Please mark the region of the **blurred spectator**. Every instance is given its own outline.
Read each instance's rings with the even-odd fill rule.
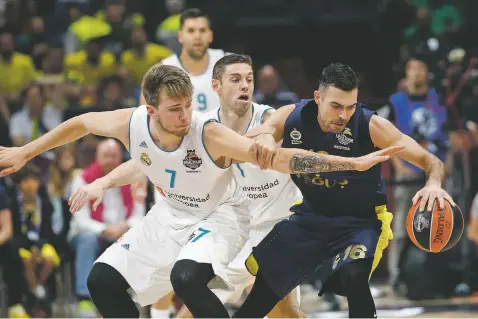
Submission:
[[[93,17],[85,14],[84,10],[81,5],[74,3],[68,5],[68,15],[71,23],[64,37],[64,47],[67,54],[70,54],[84,49],[87,43],[92,39],[103,37],[111,34],[111,26],[107,23],[97,17]]]
[[[0,146],[12,147],[12,142],[10,136],[9,129],[10,111],[8,107],[7,101],[2,97],[0,95]]]
[[[477,245],[478,245],[478,193],[476,193],[471,207],[470,222],[468,228],[468,238],[472,241]]]
[[[448,134],[444,129],[447,119],[447,113],[435,89],[429,86],[428,79],[428,68],[424,61],[415,57],[409,60],[406,67],[406,75],[404,83],[404,91],[397,92],[390,97],[390,103],[379,110],[378,114],[394,122],[399,130],[415,139],[419,144],[445,162],[447,151]],[[392,162],[395,173],[395,185],[394,193],[395,211],[393,224],[394,240],[390,243],[389,254],[389,272],[391,276],[391,282],[396,285],[399,278],[399,256],[407,240],[405,220],[414,195],[422,186],[425,181],[425,174],[420,168],[393,156]]]
[[[96,38],[89,40],[86,46],[86,50],[67,54],[65,58],[64,71],[68,79],[74,79],[83,85],[92,86],[102,77],[114,74],[117,70],[115,56],[111,53],[104,50],[104,39]]]
[[[13,236],[13,229],[11,212],[9,206],[7,195],[5,188],[0,183],[0,269],[2,273],[2,277],[0,281],[4,281],[7,287],[8,301],[8,316],[11,318],[29,318],[21,302],[21,299],[28,289],[23,273],[23,264],[17,250],[11,240]]]
[[[279,87],[280,81],[279,75],[277,71],[272,65],[267,65],[258,70],[257,81],[257,90],[254,95],[254,100],[256,103],[265,104],[275,108],[279,108],[279,107],[297,102],[298,98],[295,93]]]
[[[136,202],[133,198],[130,185],[108,189],[104,195],[102,202],[96,209],[92,208],[92,202],[85,206],[73,215],[69,237],[76,256],[76,287],[75,291],[79,301],[78,306],[78,316],[89,317],[94,314],[94,307],[89,298],[89,292],[87,288],[87,278],[93,264],[99,254],[127,231],[133,224],[141,219],[145,213],[145,204]],[[123,160],[122,148],[117,141],[109,139],[101,142],[97,149],[97,160],[83,171],[81,175],[74,179],[72,189],[73,193],[80,188],[107,174],[121,164]]]
[[[46,187],[42,186],[40,182],[40,173],[38,168],[30,164],[28,164],[15,174],[13,178],[17,187],[9,190],[9,196],[11,200],[11,209],[13,218],[14,234],[14,241],[19,250],[25,266],[25,277],[29,285],[31,292],[40,300],[46,300],[47,294],[45,288],[45,284],[51,273],[60,263],[60,258],[55,248],[56,240],[53,230],[52,222],[53,206],[50,200]]]
[[[60,124],[62,119],[61,112],[54,108],[46,106],[46,98],[44,88],[38,84],[32,84],[26,87],[22,95],[24,104],[23,108],[19,111],[13,114],[10,121],[10,136],[15,146],[22,146],[34,140]]]
[[[429,26],[430,34],[438,37],[446,34],[451,35],[457,32],[463,24],[463,17],[457,8],[448,0],[416,0],[412,2],[417,8],[417,16],[419,21],[428,20],[429,18]],[[419,29],[419,25],[415,25],[405,29],[405,37],[415,36]]]
[[[59,243],[62,244],[66,243],[66,239],[70,226],[71,215],[69,211],[68,202],[71,192],[73,179],[77,177],[82,172],[78,167],[75,145],[69,144],[56,149],[55,152],[55,157],[50,166],[48,189],[54,209],[54,213],[52,218],[53,222],[53,230],[59,238]],[[62,252],[67,247],[59,247]]]
[[[107,37],[106,48],[117,56],[119,57],[124,48],[125,43],[128,43],[131,33],[132,28],[137,27],[141,27],[145,25],[144,17],[139,13],[131,13],[126,10],[125,4],[125,0],[106,0],[106,7],[104,11],[99,11],[96,15],[96,17],[108,23],[111,28],[111,34]]]
[[[136,27],[132,29],[131,40],[131,49],[124,51],[121,56],[121,63],[133,78],[135,81],[137,86],[140,86],[144,75],[150,67],[159,62],[163,59],[173,54],[173,52],[166,47],[161,45],[148,42],[147,35],[143,27]]]
[[[180,55],[182,46],[178,40],[178,33],[180,29],[180,20],[181,12],[185,9],[186,5],[184,0],[166,0],[165,3],[166,9],[169,13],[169,17],[162,21],[159,25],[156,32],[156,39],[162,43],[163,43],[176,54]]]
[[[5,31],[0,31],[0,94],[4,96],[9,100],[17,102],[21,91],[29,82],[35,79],[36,73],[32,59],[28,56],[15,51],[14,39],[12,33]]]
[[[106,111],[110,111],[123,108],[127,106],[127,102],[123,95],[124,93],[122,89],[123,85],[122,79],[118,75],[114,75],[103,79],[100,83],[97,91],[98,95],[98,101],[97,106],[102,110]]]
[[[36,69],[41,69],[42,60],[48,50],[47,36],[46,34],[44,22],[42,17],[36,16],[30,20],[30,22],[19,36],[17,36],[16,41],[17,50],[22,53],[30,55],[33,59]]]

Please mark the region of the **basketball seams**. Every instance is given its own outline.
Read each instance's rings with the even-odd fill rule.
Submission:
[[[445,208],[445,215],[446,217],[447,207],[451,216],[451,229],[446,242],[440,250],[440,251],[447,246],[447,245],[451,239],[453,231],[454,223],[454,213],[452,209],[451,204],[447,203],[449,202],[447,201],[446,200],[445,205],[448,205]]]
[[[432,238],[434,233],[433,231],[433,227],[435,224],[435,218],[436,214],[434,213],[436,202],[434,202],[432,208],[431,213],[430,211],[431,216],[430,223],[429,243],[429,251],[431,252],[435,252],[433,249],[433,243]]]

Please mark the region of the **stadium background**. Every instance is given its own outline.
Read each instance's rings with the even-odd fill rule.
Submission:
[[[256,90],[260,93],[277,80],[279,85],[267,98],[280,104],[282,93],[287,92],[298,98],[310,98],[317,86],[319,74],[325,65],[337,61],[351,65],[360,77],[359,101],[376,110],[389,103],[390,95],[402,89],[407,60],[412,56],[417,56],[428,65],[429,85],[437,90],[448,113],[448,123],[441,128],[448,133],[447,149],[451,158],[446,186],[464,212],[467,225],[472,219],[472,201],[478,190],[478,130],[472,123],[478,123],[478,67],[475,60],[478,56],[478,2],[471,0],[333,0],[227,0],[162,1],[130,0],[0,0],[0,11],[0,141],[1,146],[22,145],[66,119],[83,112],[108,110],[136,106],[139,98],[139,85],[142,75],[148,67],[180,49],[175,36],[179,27],[178,13],[185,8],[197,7],[205,11],[211,18],[215,38],[211,46],[230,52],[250,54],[253,59],[256,73]],[[478,289],[478,269],[476,247],[465,232],[460,244],[449,253],[430,256],[414,251],[412,260],[403,268],[423,286],[435,285],[432,292],[412,295],[390,286],[386,257],[371,279],[380,316],[428,316],[458,316],[475,317],[478,313],[478,299],[472,296]],[[65,242],[68,218],[61,195],[65,192],[56,172],[59,152],[51,152],[39,158],[35,163],[41,174],[40,178],[52,199],[59,198],[51,223],[58,240],[56,247],[62,258],[61,266],[54,271],[48,284],[48,303],[37,307],[51,308],[53,317],[75,316],[71,254]],[[303,287],[303,309],[313,316],[333,316],[323,312],[338,308],[336,303],[317,299],[312,281]],[[72,146],[76,168],[81,169],[93,161],[98,138],[87,137]],[[38,134],[20,134],[22,124],[29,128],[38,125],[37,121],[11,120],[29,104],[36,105],[44,115],[47,128],[40,129]],[[101,50],[98,67],[89,67],[82,52],[89,42]],[[141,62],[135,61],[131,49],[135,41],[142,42],[146,35],[148,43],[147,58]],[[384,168],[384,175],[389,182],[390,211],[394,212],[394,170],[389,163]],[[1,316],[7,316],[6,289],[1,285],[0,294]],[[5,179],[1,183],[8,188],[15,187],[15,180]],[[12,44],[14,49],[12,63],[5,62]],[[153,201],[152,190],[149,186],[147,204]],[[430,269],[437,270],[425,279],[421,276]],[[346,303],[339,298],[340,308],[344,311]],[[410,284],[409,289],[418,289]]]

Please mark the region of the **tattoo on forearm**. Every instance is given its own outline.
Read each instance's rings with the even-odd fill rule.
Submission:
[[[340,171],[353,170],[353,166],[348,163],[339,163],[326,159],[325,156],[320,154],[308,155],[297,153],[293,155],[293,156],[290,162],[290,166],[291,170],[295,173],[315,173],[335,171]]]

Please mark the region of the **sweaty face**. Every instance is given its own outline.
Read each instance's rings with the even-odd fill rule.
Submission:
[[[348,92],[334,87],[327,87],[322,90],[314,92],[315,102],[319,105],[318,110],[319,123],[325,128],[327,132],[338,133],[343,131],[355,111],[357,102],[358,92],[358,88]]]
[[[152,119],[157,122],[162,130],[178,137],[182,137],[188,134],[192,118],[193,109],[191,105],[191,97],[188,98],[184,97],[170,97],[161,92],[159,105],[157,109],[151,106],[147,106],[148,112]]]
[[[203,17],[196,18],[190,18],[185,20],[183,26],[178,35],[179,41],[183,46],[183,48],[192,59],[198,60],[202,58],[206,53],[208,48],[212,41],[213,35],[211,30],[207,19]]]
[[[407,80],[408,80],[415,85],[420,86],[426,84],[428,80],[428,70],[426,64],[421,61],[417,60],[411,60],[407,63],[406,70],[406,76]]]
[[[254,89],[254,82],[253,71],[250,65],[243,63],[238,63],[236,64],[226,65],[221,81],[214,80],[213,86],[221,99],[221,103],[223,107],[232,109],[237,115],[244,115],[251,106],[252,100],[252,96]]]

